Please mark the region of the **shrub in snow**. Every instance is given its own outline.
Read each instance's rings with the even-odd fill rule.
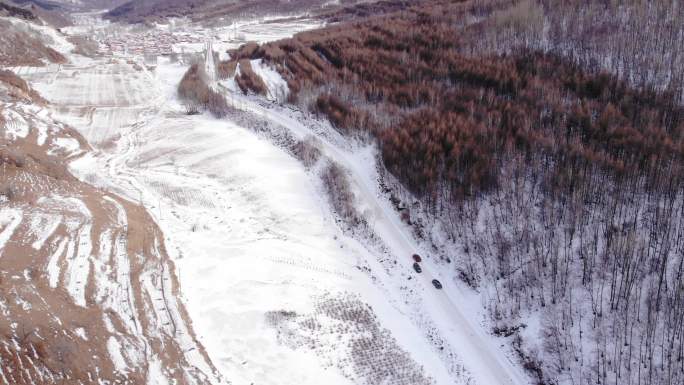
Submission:
[[[205,81],[205,77],[203,68],[197,64],[193,64],[184,75],[178,87],[178,96],[185,102],[192,105],[202,105],[206,102],[208,93],[208,87]]]
[[[312,136],[309,136],[303,140],[299,140],[292,145],[292,151],[296,158],[302,162],[306,168],[310,168],[317,163],[321,156],[321,152],[318,146],[318,139]]]
[[[365,225],[365,220],[356,208],[355,199],[346,171],[336,163],[330,162],[322,172],[321,177],[331,204],[336,213],[346,222],[352,226]]]
[[[219,79],[223,80],[232,77],[235,73],[237,65],[237,62],[233,61],[220,61],[217,65],[217,71]]]
[[[215,117],[220,118],[224,117],[230,112],[230,108],[228,105],[225,97],[216,91],[209,89],[207,97],[206,105],[208,109]]]
[[[230,109],[224,96],[219,93],[208,86],[205,73],[203,67],[197,64],[193,64],[184,75],[178,87],[178,93],[179,97],[185,106],[188,114],[195,114],[205,109],[209,110],[215,117],[220,118],[228,114]]]

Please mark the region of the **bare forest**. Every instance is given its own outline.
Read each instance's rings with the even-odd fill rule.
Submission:
[[[340,23],[261,46],[247,45],[231,54],[233,68],[237,60],[261,58],[277,67],[291,88],[290,101],[327,117],[342,133],[377,143],[386,172],[384,183],[399,205],[411,208],[415,233],[431,244],[453,274],[483,294],[497,330],[512,339],[526,368],[543,384],[684,384],[684,208],[683,183],[684,133],[683,82],[684,10],[679,2],[572,2],[532,1],[429,1],[414,3],[387,1],[373,8],[349,10],[331,16]],[[533,319],[539,319],[539,344],[525,339],[523,331]],[[257,93],[262,91],[245,80],[244,86]],[[360,21],[346,21],[350,15],[364,15]]]

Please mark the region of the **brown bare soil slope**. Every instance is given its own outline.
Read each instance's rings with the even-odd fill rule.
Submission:
[[[62,54],[47,46],[36,34],[29,30],[13,24],[7,20],[0,20],[0,65],[7,66],[43,66],[45,61],[56,63],[65,63],[66,59]]]
[[[28,20],[36,20],[36,15],[29,10],[14,6],[10,4],[7,4],[3,2],[0,2],[0,14],[4,16],[16,17]]]
[[[177,383],[214,383],[217,375],[203,349],[195,339],[188,316],[178,299],[179,289],[173,264],[166,253],[162,233],[142,207],[93,187],[74,178],[66,168],[67,161],[90,150],[83,138],[73,130],[36,114],[40,107],[29,95],[36,95],[19,79],[5,73],[0,79],[3,99],[0,106],[4,119],[0,131],[0,299],[0,384],[90,384],[96,382],[142,384],[151,376]]]
[[[34,90],[21,78],[11,71],[7,70],[0,70],[0,82],[4,84],[5,86],[4,90],[8,92],[7,98],[22,100],[28,102],[41,104],[45,103],[45,101],[38,92]]]

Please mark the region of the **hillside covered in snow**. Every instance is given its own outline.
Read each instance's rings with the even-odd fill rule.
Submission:
[[[0,384],[335,384],[374,385],[675,384],[684,381],[684,302],[683,89],[683,8],[676,2],[614,4],[552,1],[214,1],[32,1],[7,1],[0,16],[0,196]]]

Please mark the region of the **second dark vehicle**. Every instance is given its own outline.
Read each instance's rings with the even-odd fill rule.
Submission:
[[[432,282],[433,286],[437,289],[442,289],[442,285],[441,282],[436,279],[433,279]]]
[[[414,263],[413,266],[414,270],[418,273],[421,273],[422,271],[422,270],[419,264],[418,263]]]

